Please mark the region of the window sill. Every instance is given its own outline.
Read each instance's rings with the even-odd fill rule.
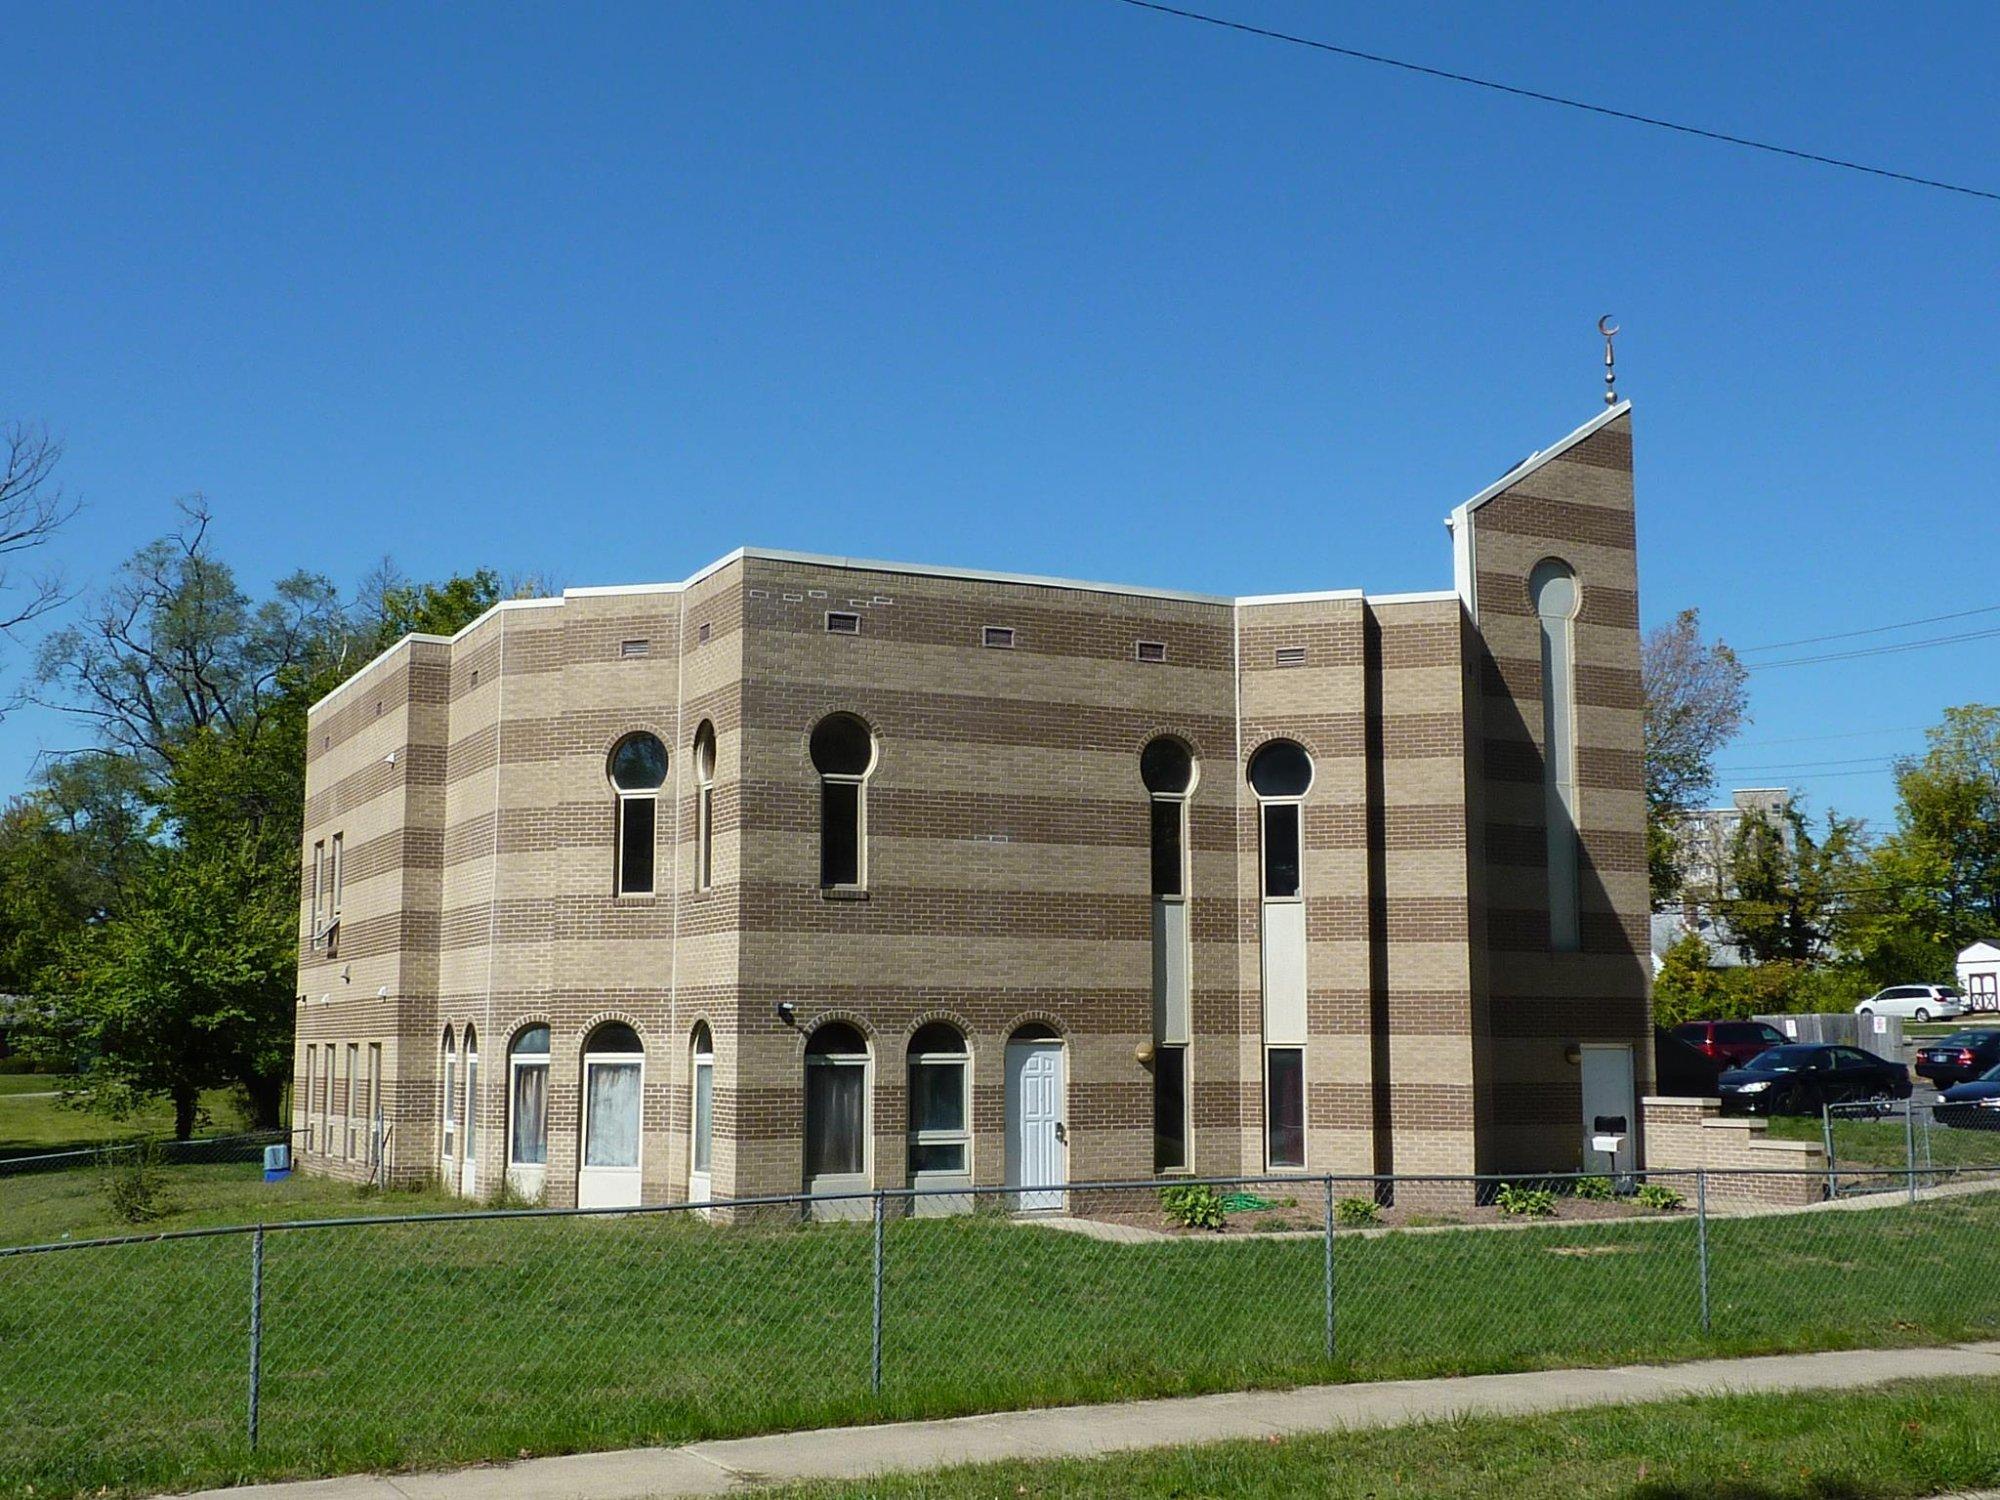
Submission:
[[[657,893],[649,892],[614,892],[614,902],[621,904],[642,905],[655,903],[658,899]]]
[[[867,902],[870,898],[870,893],[867,888],[856,886],[819,887],[819,895],[822,900],[838,902]]]

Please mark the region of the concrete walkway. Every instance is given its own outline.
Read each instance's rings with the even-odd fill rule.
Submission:
[[[851,1479],[969,1462],[1093,1456],[1129,1450],[1338,1430],[1395,1426],[1458,1416],[1524,1414],[1716,1394],[1839,1389],[1916,1377],[2000,1377],[2000,1341],[1951,1346],[1697,1361],[1668,1365],[1550,1371],[1418,1381],[1362,1383],[1012,1412],[943,1420],[783,1434],[689,1445],[544,1458],[435,1473],[348,1477],[207,1491],[200,1500],[631,1500],[736,1493],[762,1484],[813,1479]]]

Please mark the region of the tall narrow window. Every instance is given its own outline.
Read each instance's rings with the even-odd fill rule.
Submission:
[[[864,1037],[851,1025],[831,1021],[815,1030],[807,1044],[805,1063],[806,1170],[808,1191],[836,1191],[856,1184],[866,1171],[867,1089],[868,1050]]]
[[[457,1080],[455,1040],[448,1026],[444,1032],[441,1072],[442,1096],[441,1159],[448,1174],[456,1159],[457,1135]]]
[[[714,1054],[712,1033],[704,1021],[695,1027],[692,1041],[691,1153],[691,1194],[704,1198],[708,1197],[713,1150],[714,1103]]]
[[[510,1167],[544,1167],[547,1160],[547,1105],[550,1058],[550,1028],[541,1025],[526,1027],[515,1037],[509,1049],[508,1142]]]
[[[463,1155],[468,1164],[476,1161],[478,1144],[479,1066],[476,1031],[468,1024],[464,1037],[464,1101],[463,1120],[464,1142]]]
[[[697,891],[709,890],[713,883],[714,785],[716,754],[715,732],[712,723],[705,721],[697,729],[693,744],[694,766],[696,785],[694,875],[694,886]]]
[[[358,1111],[360,1082],[359,1077],[359,1043],[349,1043],[346,1048],[347,1082],[343,1103],[344,1127],[344,1160],[355,1160],[359,1117]]]
[[[1155,1171],[1178,1171],[1189,1166],[1188,1133],[1187,1051],[1191,1036],[1187,823],[1194,773],[1193,752],[1180,740],[1164,736],[1151,741],[1140,754],[1140,774],[1149,797],[1150,871],[1153,900],[1154,1044],[1153,1064]]]
[[[325,906],[328,892],[326,862],[326,842],[318,839],[312,846],[311,869],[311,904],[310,931],[313,944],[317,945],[325,929]]]
[[[319,1100],[322,1149],[329,1157],[338,1155],[338,1142],[333,1125],[334,1093],[338,1071],[338,1046],[329,1042],[325,1049],[326,1071]]]
[[[342,909],[344,878],[344,833],[336,832],[331,836],[330,855],[331,875],[328,926],[338,924]]]
[[[1307,1041],[1307,945],[1303,885],[1304,799],[1314,779],[1311,758],[1302,746],[1288,740],[1273,740],[1260,748],[1249,765],[1248,778],[1259,800],[1262,976],[1264,1009],[1266,1166],[1273,1169],[1303,1168],[1306,1164],[1305,1048]]]
[[[615,889],[619,895],[650,895],[655,889],[654,881],[658,791],[666,779],[668,764],[666,748],[656,736],[644,732],[628,735],[612,750],[609,776],[617,799],[617,859]]]
[[[369,1151],[368,1160],[373,1178],[379,1185],[383,1180],[383,1154],[385,1142],[384,1115],[384,1103],[382,1091],[382,1047],[380,1043],[370,1043],[369,1048]]]
[[[1543,751],[1550,947],[1559,952],[1577,951],[1580,946],[1578,833],[1573,694],[1573,624],[1580,599],[1575,575],[1566,563],[1548,558],[1536,566],[1530,577],[1530,590],[1539,620],[1541,663]]]
[[[304,1148],[307,1153],[313,1152],[318,1144],[313,1111],[318,1067],[317,1046],[309,1043],[305,1050],[305,1071],[303,1099]]]
[[[918,1029],[908,1048],[908,1170],[913,1184],[926,1175],[957,1176],[967,1173],[970,1141],[967,1052],[964,1037],[950,1024],[935,1021]]]
[[[858,888],[865,883],[865,788],[876,757],[873,736],[865,722],[851,714],[835,713],[818,722],[810,738],[810,757],[821,778],[821,838],[820,883],[823,888]]]

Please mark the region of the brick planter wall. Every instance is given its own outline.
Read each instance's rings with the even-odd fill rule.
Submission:
[[[1827,1163],[1824,1149],[1816,1142],[1769,1139],[1766,1121],[1722,1116],[1716,1099],[1648,1097],[1641,1101],[1646,1167],[1651,1171],[1776,1172],[1798,1173],[1784,1176],[1711,1176],[1706,1189],[1710,1208],[1798,1207],[1824,1200]]]

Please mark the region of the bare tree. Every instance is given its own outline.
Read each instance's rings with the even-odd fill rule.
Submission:
[[[1747,670],[1725,642],[1704,640],[1697,610],[1688,609],[1646,635],[1642,644],[1641,674],[1644,703],[1645,789],[1647,798],[1649,866],[1655,900],[1666,900],[1678,890],[1680,853],[1672,825],[1714,785],[1714,757],[1747,720]]]
[[[79,502],[64,493],[53,477],[64,448],[44,428],[16,423],[0,434],[0,447],[4,447],[4,460],[0,460],[0,600],[0,631],[12,631],[63,603],[68,598],[59,573],[51,569],[20,578],[17,572],[19,556],[44,546],[79,509]]]

